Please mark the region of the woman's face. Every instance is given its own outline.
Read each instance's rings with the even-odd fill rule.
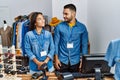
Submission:
[[[44,15],[38,14],[38,17],[37,15],[35,26],[38,27],[44,27],[45,25],[45,20],[43,16]]]

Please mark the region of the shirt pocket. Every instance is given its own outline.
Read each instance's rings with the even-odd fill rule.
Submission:
[[[49,41],[45,41],[44,45],[44,49],[47,51],[48,51],[49,45],[50,44]]]
[[[35,53],[37,53],[38,49],[39,51],[39,46],[37,40],[33,39],[31,43],[32,51]]]
[[[80,39],[81,35],[82,37],[82,33],[80,32],[76,32],[72,34],[72,36],[73,40],[77,40]]]
[[[68,37],[69,39],[69,35],[70,35],[68,31],[69,30],[64,29],[66,30],[60,30],[60,38],[63,40],[67,40]]]

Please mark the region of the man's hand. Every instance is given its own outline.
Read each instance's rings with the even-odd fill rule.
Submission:
[[[55,67],[58,71],[60,68],[61,64],[59,60],[57,55],[55,55]]]
[[[80,61],[79,71],[81,72],[82,64],[82,58]]]

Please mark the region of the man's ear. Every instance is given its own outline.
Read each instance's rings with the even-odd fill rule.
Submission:
[[[72,16],[76,17],[74,16],[76,16],[76,12],[74,11],[72,11]]]

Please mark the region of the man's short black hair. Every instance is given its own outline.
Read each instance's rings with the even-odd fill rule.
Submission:
[[[76,12],[76,6],[73,4],[68,4],[64,6],[64,9],[69,8],[71,10],[72,10]]]

